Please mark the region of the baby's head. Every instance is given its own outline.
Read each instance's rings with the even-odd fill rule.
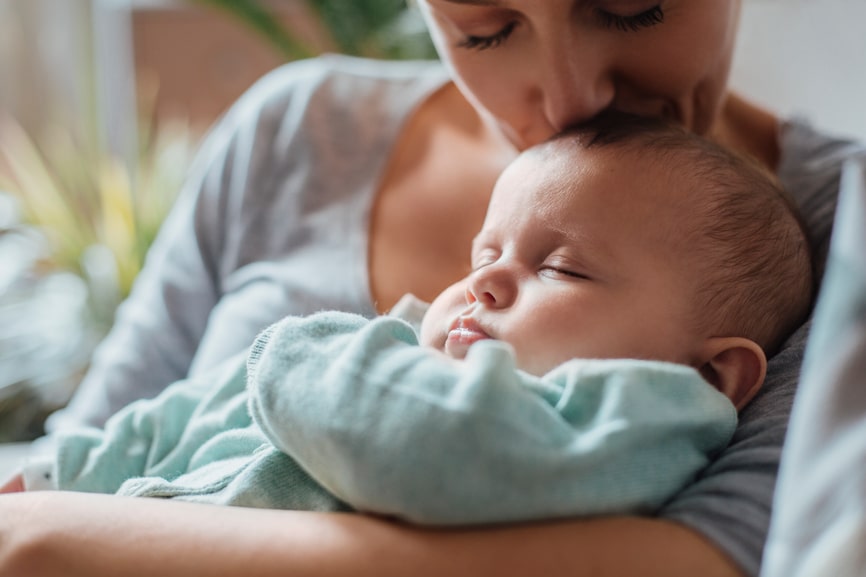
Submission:
[[[806,317],[812,300],[812,268],[808,242],[790,201],[762,167],[662,121],[610,116],[573,130],[525,152],[507,168],[496,184],[483,228],[472,245],[472,273],[443,292],[431,306],[422,324],[421,341],[459,359],[479,339],[496,338],[512,345],[520,369],[539,375],[572,358],[630,358],[663,360],[692,366],[741,407],[751,398],[763,382],[767,359]]]

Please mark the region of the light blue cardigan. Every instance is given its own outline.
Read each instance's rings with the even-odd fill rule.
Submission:
[[[482,341],[473,346],[464,362],[455,361],[432,349],[419,346],[412,325],[394,317],[381,317],[371,321],[349,313],[327,312],[305,317],[287,317],[260,334],[246,357],[233,358],[207,375],[174,384],[154,400],[138,401],[111,419],[105,430],[83,430],[61,437],[54,474],[59,488],[256,507],[374,512],[428,525],[464,525],[623,512],[653,512],[696,475],[729,440],[738,420],[733,405],[689,367],[660,362],[627,360],[572,360],[538,379],[515,368],[511,349],[500,341]]]

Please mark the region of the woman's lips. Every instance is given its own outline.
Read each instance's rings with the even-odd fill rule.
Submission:
[[[444,347],[445,352],[452,357],[460,359],[464,358],[470,346],[478,341],[493,338],[481,328],[478,322],[470,318],[464,317],[459,317],[449,329]]]

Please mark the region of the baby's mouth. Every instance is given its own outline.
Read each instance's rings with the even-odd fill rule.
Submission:
[[[480,325],[477,321],[468,317],[459,317],[449,329],[444,347],[445,352],[452,357],[460,359],[464,358],[470,346],[478,341],[492,338]]]

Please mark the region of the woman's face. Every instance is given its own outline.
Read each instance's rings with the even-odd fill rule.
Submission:
[[[462,92],[483,115],[495,123],[516,147],[524,149],[545,140],[568,126],[588,119],[609,107],[636,114],[672,117],[696,133],[707,133],[718,115],[726,88],[740,8],[740,0],[418,0],[438,50]]]

